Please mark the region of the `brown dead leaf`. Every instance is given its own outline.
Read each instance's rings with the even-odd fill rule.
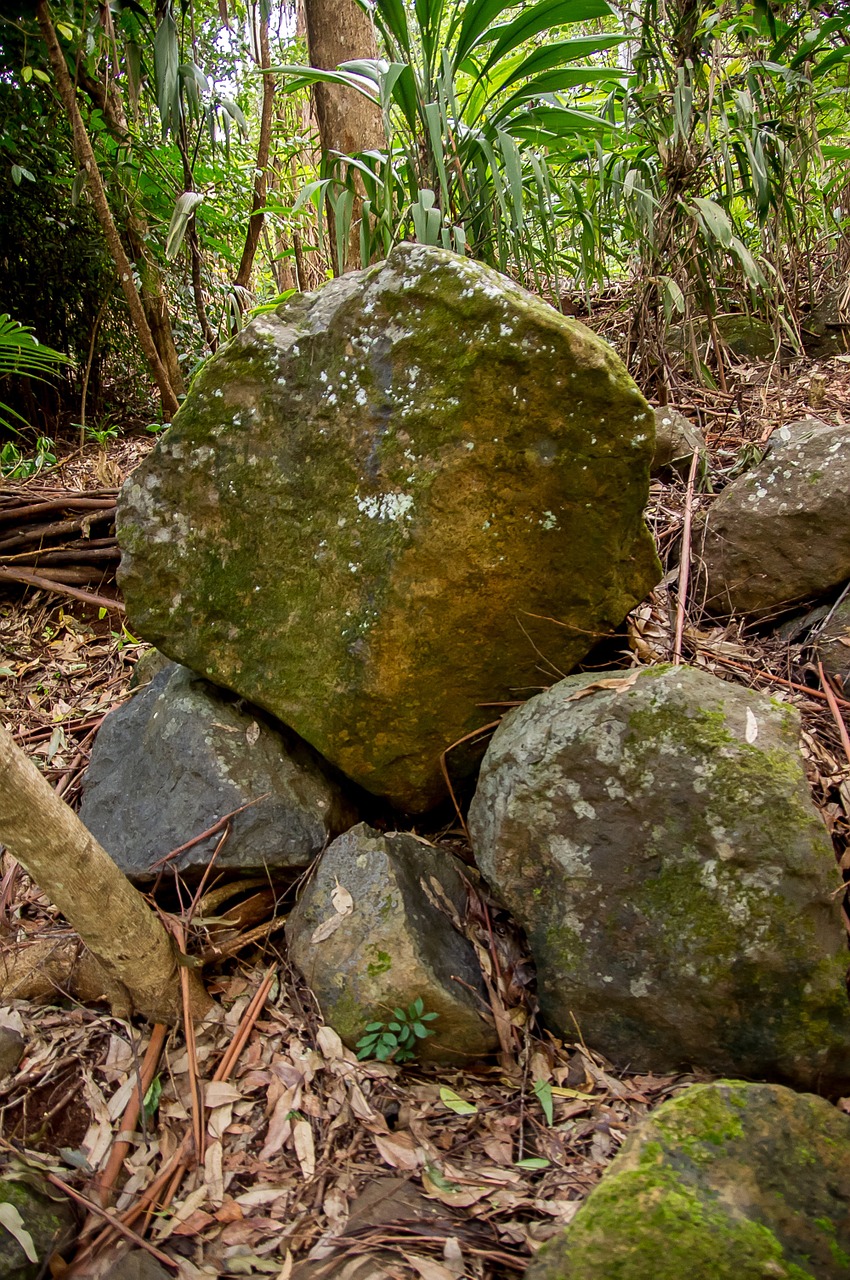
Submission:
[[[431,1258],[414,1254],[410,1252],[405,1252],[405,1261],[411,1265],[423,1280],[456,1280],[455,1275],[444,1265]]]
[[[312,1127],[309,1121],[305,1119],[297,1119],[292,1126],[293,1146],[304,1178],[311,1178],[315,1172],[315,1148]]]
[[[383,1160],[392,1167],[410,1170],[414,1170],[422,1166],[425,1162],[425,1154],[410,1133],[401,1132],[382,1134],[373,1134],[373,1140]]]

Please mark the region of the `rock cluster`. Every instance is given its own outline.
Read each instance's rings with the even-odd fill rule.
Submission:
[[[418,999],[436,1018],[421,1055],[445,1062],[492,1057],[498,1046],[473,934],[465,923],[466,871],[442,848],[387,827],[446,798],[442,753],[495,716],[492,706],[527,697],[578,661],[658,580],[660,569],[643,518],[654,439],[653,416],[608,345],[490,270],[444,251],[402,244],[380,266],[344,277],[255,320],[200,373],[170,432],[128,482],[120,500],[121,575],[132,626],[182,665],[165,667],[104,725],[92,761],[82,815],[105,846],[140,881],[153,875],[156,861],[238,808],[217,867],[248,872],[313,868],[287,924],[288,951],[313,988],[324,1015],[351,1048],[369,1025]],[[541,1014],[553,1035],[584,1040],[619,1065],[665,1073],[693,1068],[785,1082],[819,1091],[850,1089],[850,1022],[838,866],[803,773],[797,713],[788,705],[684,665],[570,675],[506,715],[487,752],[468,819],[475,859],[490,885],[526,930],[538,973]],[[849,526],[834,516],[850,483],[849,433],[809,421],[780,435],[767,459],[713,500],[692,545],[712,608],[764,618],[850,578]],[[682,473],[705,444],[685,418],[659,410],[655,470]],[[174,869],[196,876],[211,856],[217,836],[179,854]],[[823,654],[842,648],[842,632],[823,627]]]
[[[507,700],[540,681],[540,661],[567,671],[644,596],[661,574],[642,516],[653,443],[652,413],[608,344],[488,268],[445,251],[402,243],[382,265],[338,279],[256,320],[204,367],[166,437],[129,480],[120,497],[118,527],[123,556],[119,577],[134,629],[173,658],[275,715],[360,785],[411,813],[429,809],[446,795],[439,756],[482,722],[481,704]]]

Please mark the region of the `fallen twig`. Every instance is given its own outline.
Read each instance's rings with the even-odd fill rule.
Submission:
[[[850,764],[850,735],[840,710],[838,701],[828,682],[823,669],[822,662],[818,660],[817,665],[818,673],[825,696],[838,731],[848,764]]]
[[[0,580],[3,580],[36,587],[63,596],[67,596],[94,605],[124,614],[126,610],[124,604],[114,599],[83,590],[25,570],[11,570],[7,568],[0,568]]]
[[[695,450],[691,461],[685,498],[679,573],[677,589],[677,610],[672,659],[673,664],[678,665],[682,662],[682,651],[691,557],[691,530],[695,477],[700,458],[699,450]]]

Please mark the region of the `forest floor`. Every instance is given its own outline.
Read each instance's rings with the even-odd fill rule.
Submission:
[[[280,929],[290,902],[287,892],[259,890],[199,902],[188,925],[195,950],[219,955],[204,974],[218,1011],[189,1044],[179,1030],[164,1037],[56,991],[44,1004],[14,998],[0,1011],[0,1021],[21,1031],[27,1047],[17,1070],[0,1083],[0,1152],[45,1169],[74,1191],[81,1206],[81,1236],[69,1276],[111,1276],[120,1250],[142,1246],[182,1280],[220,1276],[323,1277],[383,1276],[449,1280],[519,1275],[538,1246],[568,1223],[636,1123],[651,1108],[698,1076],[658,1077],[615,1071],[581,1042],[557,1041],[534,1021],[533,983],[495,904],[489,904],[496,933],[471,921],[477,940],[494,942],[497,1011],[511,1027],[499,1062],[472,1072],[358,1061],[324,1025],[309,990],[287,964]],[[94,737],[104,715],[127,698],[134,665],[147,647],[125,627],[114,581],[109,573],[95,589],[115,607],[12,584],[0,591],[0,717],[59,793],[75,806]],[[850,766],[846,732],[826,698],[807,648],[738,622],[718,627],[690,600],[684,614],[684,657],[723,678],[768,691],[798,706],[803,720],[803,748],[814,795],[843,859],[850,841]],[[751,364],[729,369],[726,393],[690,387],[675,402],[707,435],[715,490],[780,426],[810,413],[836,423],[850,400],[850,355],[823,362],[799,361],[789,369]],[[153,443],[150,437],[130,437],[71,451],[50,470],[23,483],[0,482],[0,505],[62,491],[101,492],[119,485]],[[68,926],[8,853],[1,855],[0,952],[6,957],[68,943]],[[673,572],[624,626],[617,665],[670,660],[678,605]],[[665,567],[670,567],[686,508],[703,509],[713,496],[678,481],[652,484],[649,517]],[[145,1111],[123,1153],[115,1143],[140,1077],[148,1094]],[[458,830],[426,833],[458,848]],[[188,1158],[193,1134],[203,1134],[201,1158]],[[201,1081],[204,1123],[192,1112]],[[105,1184],[117,1172],[111,1208]]]

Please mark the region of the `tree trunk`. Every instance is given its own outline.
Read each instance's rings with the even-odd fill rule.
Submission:
[[[0,839],[38,885],[57,906],[106,973],[127,993],[127,1003],[152,1022],[176,1023],[182,1010],[177,951],[163,924],[71,809],[63,802],[5,729],[0,726]],[[192,1012],[202,1017],[211,1003],[195,970],[188,971]]]
[[[268,23],[254,8],[259,32],[259,66],[263,73],[263,94],[260,132],[257,155],[251,214],[245,243],[235,282],[237,286],[248,288],[254,259],[264,223],[264,208],[266,203],[268,186],[268,170],[276,85],[268,70],[271,64]]]
[[[375,34],[370,18],[354,0],[305,0],[309,59],[312,67],[334,71],[340,63],[356,59],[377,57]],[[327,166],[332,151],[348,155],[374,149],[386,149],[386,140],[379,103],[371,103],[357,91],[333,84],[319,84],[313,89],[322,150]],[[363,189],[359,175],[354,179],[357,189],[345,263],[336,262],[337,274],[360,267],[359,234]],[[330,225],[331,243],[335,244],[334,227]]]
[[[172,388],[178,397],[184,394],[185,386],[175,346],[161,274],[148,246],[147,239],[149,230],[146,217],[134,201],[131,192],[126,192],[127,209],[124,231],[129,250],[138,274],[141,302],[159,357],[166,369]],[[128,148],[132,141],[122,99],[113,78],[104,83],[89,74],[78,58],[76,73],[77,84],[100,112],[112,138]]]
[[[36,15],[48,52],[58,91],[70,123],[78,159],[87,176],[87,182],[95,210],[117,270],[119,281],[128,306],[133,324],[161,396],[163,412],[172,418],[179,406],[176,394],[156,347],[133,277],[133,271],[125,252],[108,204],[102,177],[76,99],[76,95],[52,21],[46,0],[38,0]]]

